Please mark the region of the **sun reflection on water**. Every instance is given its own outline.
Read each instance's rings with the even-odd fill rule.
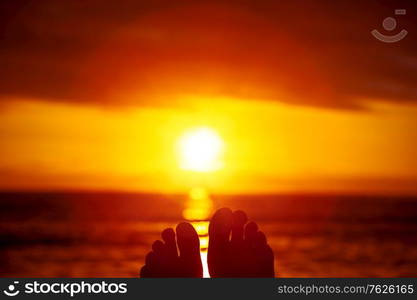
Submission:
[[[195,229],[198,234],[200,241],[200,253],[203,266],[203,277],[206,278],[210,277],[209,275],[207,263],[208,235],[209,218],[212,213],[213,206],[213,202],[207,190],[201,187],[197,187],[190,190],[188,198],[185,203],[185,207],[183,211],[183,217],[191,222]]]

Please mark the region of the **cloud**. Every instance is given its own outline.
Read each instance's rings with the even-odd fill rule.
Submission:
[[[3,100],[21,97],[95,105],[110,106],[170,105],[179,96],[187,94],[219,95],[243,98],[286,102],[291,104],[353,109],[361,108],[360,98],[389,100],[417,102],[417,42],[415,36],[417,6],[415,1],[367,1],[363,3],[348,1],[288,1],[284,2],[272,1],[177,1],[170,3],[163,1],[2,1],[0,5],[0,44],[0,96]],[[386,34],[380,23],[386,16],[393,16],[394,8],[407,8],[407,16],[397,16],[398,26],[411,31],[404,40],[395,44],[385,44],[371,37],[370,31],[375,28]]]

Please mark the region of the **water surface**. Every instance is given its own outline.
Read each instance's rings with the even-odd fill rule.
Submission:
[[[111,193],[1,193],[0,198],[0,275],[6,277],[136,277],[152,242],[157,239],[162,230],[194,215],[201,221],[214,209],[225,206],[246,211],[252,220],[256,220],[266,234],[275,254],[277,275],[287,277],[382,277],[417,276],[417,199],[410,198],[306,195],[252,196],[213,196],[205,200],[197,195],[195,200],[186,195],[158,195]],[[202,243],[202,255],[207,247],[207,222],[196,222]]]

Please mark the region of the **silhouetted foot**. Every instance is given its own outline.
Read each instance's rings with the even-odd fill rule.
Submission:
[[[259,230],[256,223],[252,222],[247,223],[247,215],[242,211],[237,211],[233,212],[227,208],[222,208],[215,213],[210,223],[209,228],[208,263],[209,272],[211,277],[274,277],[274,258],[273,251],[267,243],[265,235]]]
[[[191,224],[183,222],[176,226],[176,236],[172,228],[165,229],[161,235],[164,242],[158,240],[153,243],[152,247],[152,251],[147,254],[145,263],[140,272],[140,277],[202,277],[203,272],[200,254],[199,238],[195,230]],[[177,250],[177,245],[178,243],[179,256]]]

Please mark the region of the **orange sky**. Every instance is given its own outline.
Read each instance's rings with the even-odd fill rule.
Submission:
[[[258,1],[136,1],[44,1],[4,1],[0,3],[0,66],[0,189],[101,189],[161,192],[183,192],[196,185],[207,185],[214,193],[336,192],[341,193],[417,194],[417,89],[417,41],[411,30],[416,27],[416,2],[409,1],[381,4],[381,1]],[[216,172],[198,175],[181,170],[175,146],[185,131],[202,126],[213,128],[225,142],[224,167]],[[400,3],[408,15],[398,17],[398,25],[409,30],[409,36],[397,44],[385,44],[373,38],[369,31],[380,27],[384,17],[391,16]]]
[[[373,102],[369,105],[373,112],[364,112],[292,106],[268,101],[260,102],[224,98],[214,101],[200,97],[184,97],[185,105],[181,107],[111,110],[73,105],[34,101],[17,101],[1,110],[0,143],[1,189],[116,189],[155,192],[181,192],[196,184],[203,184],[220,193],[271,193],[287,191],[300,192],[318,191],[416,194],[417,170],[417,158],[413,151],[417,140],[416,107]],[[216,172],[197,175],[181,170],[175,145],[185,131],[200,126],[207,126],[216,130],[225,142],[224,167]]]

